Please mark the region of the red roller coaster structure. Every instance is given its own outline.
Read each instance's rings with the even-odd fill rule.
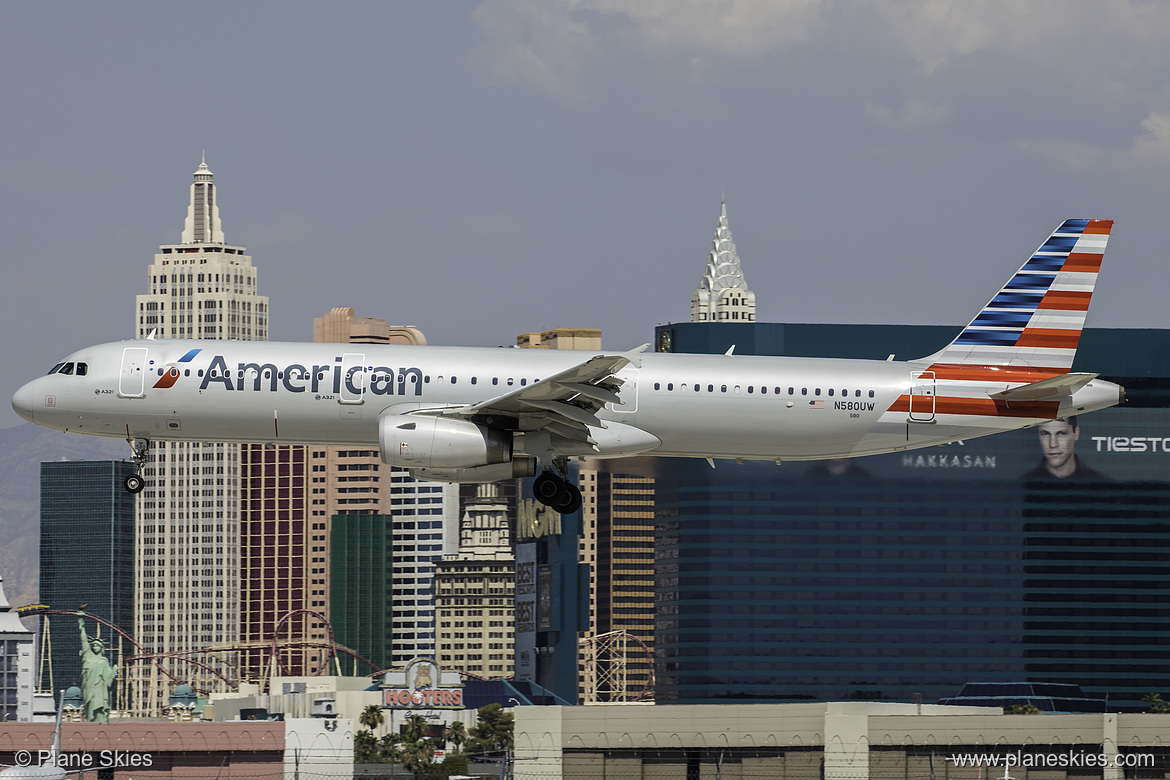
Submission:
[[[278,668],[282,675],[292,675],[294,670],[289,669],[281,654],[282,650],[307,648],[322,649],[326,651],[324,660],[310,676],[320,676],[328,670],[329,662],[342,653],[365,665],[373,673],[380,671],[378,666],[356,652],[336,643],[332,626],[323,614],[310,609],[296,609],[282,616],[277,623],[270,640],[265,640],[260,646],[268,646],[268,669]],[[88,612],[83,615],[110,629],[133,647],[135,652],[122,660],[126,663],[144,662],[154,666],[162,676],[175,685],[185,681],[162,664],[163,659],[178,661],[191,665],[222,681],[228,689],[237,691],[240,681],[229,678],[217,669],[193,656],[235,653],[257,649],[257,643],[239,642],[215,647],[163,653],[153,652],[143,646],[121,627],[102,617]],[[327,641],[288,638],[282,642],[279,636],[290,620],[299,615],[310,616],[319,621],[327,633]],[[47,605],[37,604],[18,608],[17,612],[21,617],[44,616],[60,616],[77,617],[79,612],[53,609]],[[205,695],[211,692],[205,688],[195,688],[198,693]],[[49,625],[47,619],[42,631],[47,634]]]

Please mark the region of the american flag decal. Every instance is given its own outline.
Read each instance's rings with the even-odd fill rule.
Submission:
[[[808,406],[809,409],[824,409],[824,400],[816,400],[814,401],[809,401]]]

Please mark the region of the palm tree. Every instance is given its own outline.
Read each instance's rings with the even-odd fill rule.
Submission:
[[[455,745],[456,752],[461,750],[463,745],[467,742],[468,737],[468,733],[464,724],[459,721],[455,721],[445,729],[444,738]]]
[[[407,717],[403,732],[406,741],[415,742],[421,741],[427,737],[429,729],[427,721],[423,716],[417,715],[412,715]]]
[[[384,721],[384,717],[382,709],[379,705],[368,705],[363,710],[359,717],[359,723],[373,733],[377,731]]]
[[[409,739],[402,745],[402,765],[413,774],[418,777],[431,762],[434,752],[434,743],[429,739],[421,739],[413,740]]]
[[[391,733],[383,736],[379,743],[379,753],[382,760],[389,763],[402,763],[403,758],[403,754],[401,749],[402,739],[400,735]]]
[[[372,733],[366,730],[360,730],[354,736],[354,761],[361,763],[367,763],[374,760],[377,754],[377,742]]]

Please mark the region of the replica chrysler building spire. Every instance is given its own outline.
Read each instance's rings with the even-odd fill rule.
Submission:
[[[224,237],[220,221],[213,175],[207,166],[204,158],[194,174],[194,180],[191,186],[190,202],[181,238],[182,244],[224,243]]]
[[[692,322],[754,322],[756,312],[755,297],[746,284],[728,222],[725,200],[721,205],[721,212],[702,280],[692,297]]]

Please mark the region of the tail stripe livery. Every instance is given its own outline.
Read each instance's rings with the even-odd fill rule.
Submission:
[[[947,348],[927,359],[934,369],[962,366],[1013,366],[1036,369],[1048,375],[1067,373],[1071,368],[1113,220],[1067,220],[1056,229],[1000,291]]]

